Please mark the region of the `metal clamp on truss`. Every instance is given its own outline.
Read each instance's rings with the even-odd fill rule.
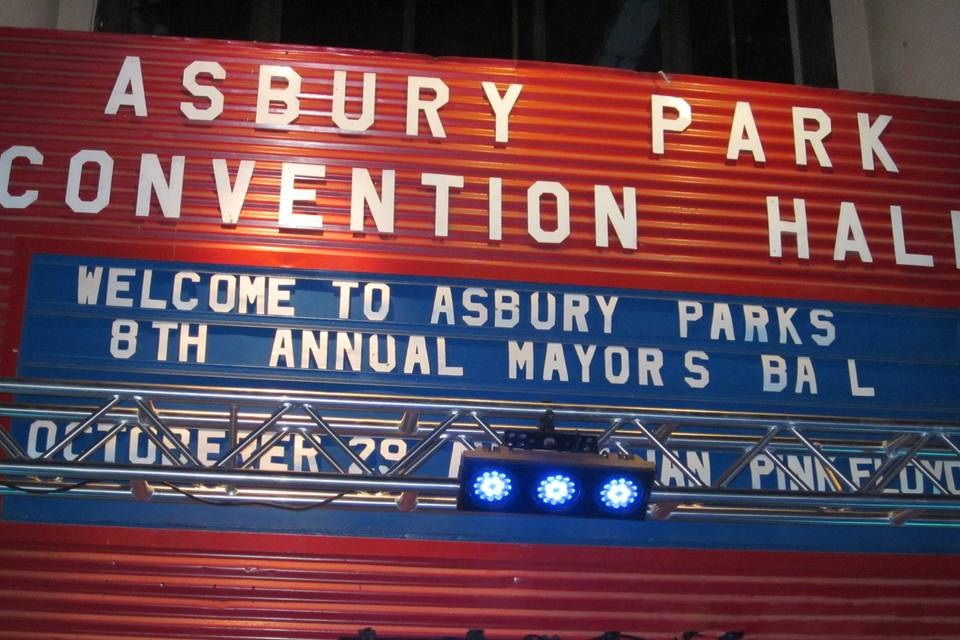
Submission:
[[[0,492],[155,500],[196,500],[213,504],[264,504],[292,509],[332,506],[413,510],[454,509],[461,485],[456,479],[461,460],[497,448],[549,448],[547,440],[656,465],[643,506],[647,517],[700,520],[841,523],[954,526],[960,524],[960,424],[822,419],[813,417],[444,399],[279,390],[61,382],[0,379]],[[549,416],[550,430],[543,428],[544,416]]]

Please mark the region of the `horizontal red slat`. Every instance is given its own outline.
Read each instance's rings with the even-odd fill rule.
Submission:
[[[593,637],[610,628],[637,634],[652,640],[672,638],[687,628],[717,633],[739,628],[752,637],[772,640],[892,637],[943,638],[960,636],[960,614],[954,605],[960,592],[960,557],[950,556],[605,548],[361,539],[60,526],[4,525],[0,530],[0,637],[24,639],[42,637],[155,638],[333,638],[372,625],[383,635],[412,636],[462,635],[469,628],[484,628],[490,638],[519,638],[528,633],[551,632],[568,639]]]

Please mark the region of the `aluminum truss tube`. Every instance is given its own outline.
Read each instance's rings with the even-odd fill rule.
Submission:
[[[900,456],[894,456],[891,449],[891,455],[869,479],[861,488],[861,492],[883,491],[889,484],[914,458],[917,452],[925,446],[932,437],[931,433],[923,433],[907,451]]]
[[[273,414],[258,427],[246,437],[236,444],[213,465],[216,467],[223,467],[251,443],[255,441],[275,424],[283,415],[291,409],[291,405],[287,403],[283,403]]]
[[[9,436],[5,430],[0,426],[0,446],[12,457],[20,459],[25,458],[25,454],[13,438]]]
[[[796,485],[798,489],[811,493],[813,489],[776,456],[776,451],[769,446],[763,450],[763,454],[781,471],[788,477],[790,481]]]
[[[477,412],[473,411],[469,415],[494,442],[499,446],[505,446],[504,440],[499,436],[488,422],[481,416]]]
[[[322,404],[342,409],[364,409],[372,411],[386,411],[407,410],[427,413],[447,412],[509,415],[534,419],[540,417],[545,409],[551,409],[556,417],[608,423],[612,420],[634,419],[654,423],[670,420],[680,426],[684,425],[768,428],[777,418],[755,414],[699,414],[688,411],[648,411],[587,409],[571,405],[538,404],[513,402],[459,403],[441,402],[408,398],[381,399],[375,398],[347,398],[299,392],[261,392],[256,390],[232,391],[221,388],[178,390],[168,388],[115,385],[101,387],[50,382],[35,382],[0,379],[0,393],[46,396],[103,397],[107,392],[123,396],[137,395],[154,399],[190,402],[204,401],[226,404],[233,402],[244,404],[275,405],[283,404],[298,405]],[[958,424],[904,424],[886,420],[869,421],[804,418],[790,420],[791,425],[813,429],[826,429],[847,433],[875,433],[886,428],[891,431],[927,433],[947,426],[960,431]]]
[[[768,431],[762,438],[742,454],[740,458],[731,466],[713,483],[713,487],[717,488],[724,487],[744,469],[777,435],[781,431],[782,427],[776,426],[771,426],[767,423]]]
[[[163,435],[159,436],[153,432],[152,428],[149,425],[139,424],[135,426],[147,435],[149,439],[153,442],[162,455],[168,459],[173,464],[179,466],[183,466],[183,462],[175,456],[173,452],[169,449],[163,441]]]
[[[118,403],[121,399],[119,395],[113,395],[108,401],[97,409],[59,442],[55,444],[42,454],[39,459],[49,459],[53,456],[59,453],[83,433],[89,427],[97,421]]]
[[[428,436],[404,457],[398,461],[387,471],[385,475],[390,476],[397,475],[407,467],[418,460],[421,455],[432,447],[434,442],[438,440],[442,435],[455,421],[461,417],[460,412],[455,412],[445,420]]]
[[[907,509],[916,509],[951,512],[960,512],[960,497],[949,496],[903,497],[894,494],[868,495],[860,494],[810,493],[730,490],[714,491],[675,489],[655,489],[651,494],[651,502],[675,502],[683,504],[719,505],[764,508],[774,507],[791,508],[809,508],[816,507],[878,509],[884,510]]]
[[[182,455],[194,466],[201,466],[199,461],[185,445],[170,430],[162,420],[154,408],[152,401],[145,401],[139,397],[134,397],[134,402],[144,413],[160,432],[163,436],[169,438],[178,452]]]
[[[826,456],[818,445],[807,438],[794,426],[790,426],[789,429],[794,435],[816,458],[831,473],[826,475],[831,481],[836,491],[841,491],[842,487],[840,481],[851,491],[856,492],[858,487],[842,473],[837,468]]]
[[[99,440],[76,457],[76,462],[84,462],[91,456],[104,446],[119,433],[128,427],[128,422],[122,421],[115,425]]]
[[[333,430],[321,416],[315,412],[311,406],[305,404],[301,407],[311,418],[351,459],[366,475],[370,475],[374,472]]]
[[[321,441],[307,428],[300,428],[299,432],[330,465],[339,473],[346,474],[347,472],[325,449]]]
[[[294,472],[268,472],[248,470],[225,470],[209,467],[195,468],[108,464],[66,464],[45,462],[0,460],[0,474],[23,477],[27,476],[106,480],[132,480],[137,479],[157,482],[215,484],[230,484],[238,486],[270,487],[278,489],[291,488],[360,491],[425,491],[446,494],[455,494],[459,486],[455,480],[426,478],[414,479],[399,479],[380,477],[348,476]]]
[[[683,464],[679,460],[672,451],[671,451],[642,423],[638,420],[634,420],[633,423],[662,454],[673,464],[697,487],[703,487],[704,483]]]
[[[265,454],[265,453],[282,439],[288,435],[288,431],[284,429],[276,432],[265,442],[260,445],[239,467],[241,469],[248,469]]]

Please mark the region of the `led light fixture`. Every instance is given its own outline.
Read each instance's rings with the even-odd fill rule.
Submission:
[[[512,490],[512,481],[509,475],[501,471],[495,470],[488,470],[482,472],[474,477],[473,486],[473,494],[477,499],[491,503],[495,503],[505,500],[510,494]]]
[[[545,477],[537,486],[537,499],[544,504],[552,506],[562,506],[571,503],[577,496],[577,485],[570,477],[561,473],[556,473]]]
[[[611,509],[618,510],[627,509],[636,504],[639,493],[639,489],[634,481],[627,477],[619,476],[610,479],[601,486],[600,493],[600,499],[602,504]]]
[[[457,510],[525,514],[544,514],[613,519],[642,519],[645,515],[656,465],[644,460],[599,454],[501,448],[496,450],[477,450],[464,453],[459,474],[460,486],[457,502]]]

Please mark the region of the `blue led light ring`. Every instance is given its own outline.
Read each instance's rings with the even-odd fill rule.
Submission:
[[[627,477],[612,477],[602,485],[599,492],[599,499],[603,506],[615,512],[627,512],[639,506],[639,500],[643,492],[633,480]]]
[[[511,494],[513,485],[511,477],[507,474],[498,470],[487,470],[475,476],[472,486],[472,493],[473,497],[481,501],[492,504],[502,502]]]
[[[579,490],[577,483],[569,476],[562,473],[554,473],[548,475],[537,484],[536,500],[546,507],[559,508],[568,506],[574,502],[578,496]]]

